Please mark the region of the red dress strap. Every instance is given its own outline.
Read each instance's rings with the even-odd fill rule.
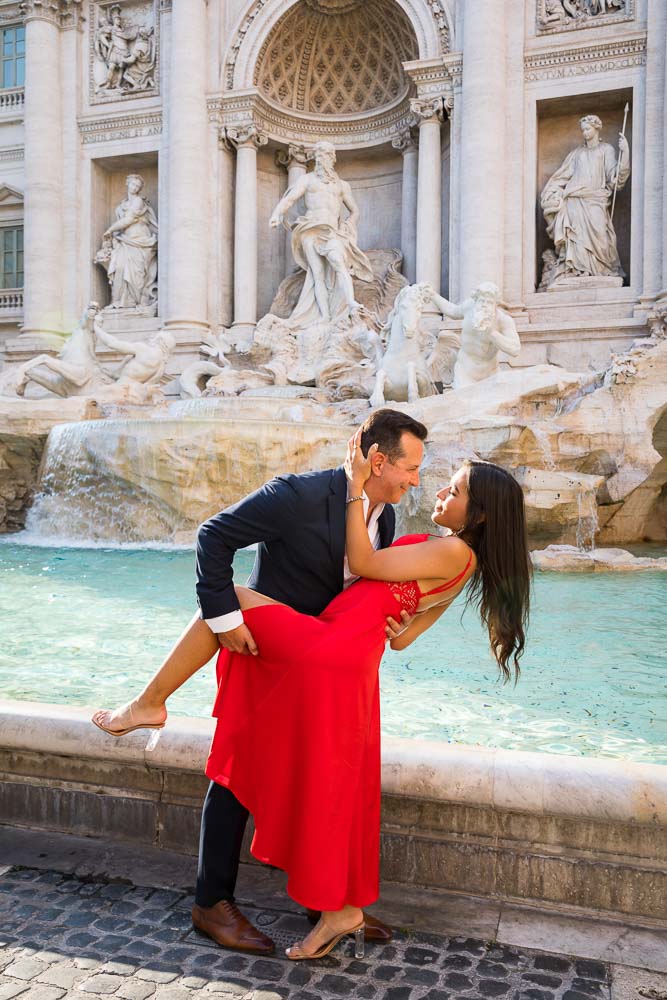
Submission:
[[[465,576],[472,562],[472,552],[471,550],[468,561],[465,567],[457,576],[443,584],[426,592],[420,592],[420,596],[423,597],[440,593],[452,588],[454,586]]]

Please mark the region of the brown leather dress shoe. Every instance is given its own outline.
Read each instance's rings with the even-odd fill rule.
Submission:
[[[250,923],[233,902],[220,901],[213,906],[206,908],[194,905],[192,909],[192,919],[195,929],[214,940],[224,948],[259,955],[269,955],[274,953],[275,946],[273,941]]]
[[[364,937],[366,941],[376,941],[386,943],[393,939],[393,932],[391,928],[379,919],[364,913]],[[308,909],[306,911],[309,922],[314,925],[317,923],[321,915],[320,911]]]

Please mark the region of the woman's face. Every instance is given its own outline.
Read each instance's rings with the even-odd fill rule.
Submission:
[[[460,469],[453,475],[449,485],[444,487],[437,492],[435,505],[431,518],[434,523],[455,532],[461,530],[465,523],[468,503],[468,471],[465,467]]]

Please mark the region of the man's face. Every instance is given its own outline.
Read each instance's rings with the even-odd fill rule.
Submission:
[[[409,432],[404,432],[401,437],[402,456],[392,462],[385,456],[381,456],[383,460],[379,467],[374,463],[374,475],[371,480],[373,493],[376,494],[379,502],[397,504],[408,490],[419,485],[419,468],[423,460],[424,452],[424,443]]]

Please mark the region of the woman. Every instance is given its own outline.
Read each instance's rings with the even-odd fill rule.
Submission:
[[[297,902],[323,913],[319,923],[303,942],[287,950],[290,959],[323,957],[345,934],[355,933],[359,950],[363,947],[363,909],[378,896],[380,804],[380,736],[378,668],[384,649],[386,617],[404,609],[417,615],[391,647],[402,650],[436,621],[467,583],[489,631],[492,650],[505,678],[518,673],[528,609],[530,569],[526,540],[523,494],[510,474],[490,463],[467,462],[438,493],[432,521],[448,531],[446,536],[407,535],[388,549],[376,551],[369,541],[360,501],[375,445],[364,460],[356,434],[350,443],[349,462],[351,492],[347,507],[347,553],[351,571],[365,578],[337,596],[319,617],[306,616],[245,588],[237,588],[241,606],[261,653],[257,658],[222,652],[218,659],[218,696],[214,713],[219,719],[205,771],[211,780],[229,788],[254,816],[256,831],[251,851],[258,859],[288,871],[288,892]],[[194,659],[175,681],[173,689],[205,661],[201,648],[196,666]],[[154,725],[163,725],[167,709],[160,705]],[[206,659],[213,654],[217,640],[212,635]],[[97,724],[109,721],[104,713],[98,713]]]

